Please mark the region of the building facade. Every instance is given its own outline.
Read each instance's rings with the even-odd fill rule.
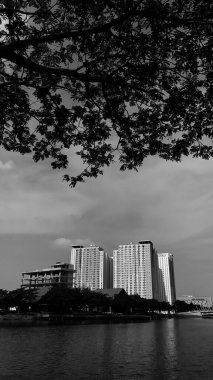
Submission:
[[[206,310],[212,309],[213,304],[212,299],[212,297],[208,296],[199,297],[195,297],[191,295],[183,295],[179,297],[177,297],[177,300],[182,301],[183,301],[189,304],[191,303],[196,306],[199,308],[197,309]]]
[[[70,288],[74,287],[73,286],[73,280],[74,270],[73,265],[70,264],[57,262],[57,263],[53,265],[49,268],[27,272],[22,272],[21,287],[30,289],[35,288],[40,288],[58,286],[58,285]]]
[[[175,281],[174,271],[173,256],[171,253],[157,253],[158,261],[158,300],[167,302],[171,304],[175,302],[176,298]]]
[[[112,260],[108,255],[102,248],[95,245],[91,245],[87,247],[81,246],[73,246],[71,250],[71,260],[70,262],[73,266],[75,271],[74,278],[74,286],[82,288],[89,288],[92,290],[107,288],[109,288],[112,286],[111,273]]]
[[[151,241],[142,241],[137,244],[132,243],[124,245],[119,245],[118,249],[113,251],[113,288],[123,288],[130,295],[139,294],[143,298],[153,299],[152,298],[158,299],[158,285],[157,281],[158,279],[157,275],[158,265],[156,252]]]

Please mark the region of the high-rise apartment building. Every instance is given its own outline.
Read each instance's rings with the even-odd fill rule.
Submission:
[[[71,259],[70,263],[74,266],[75,273],[74,274],[74,286],[84,288],[82,287],[87,287],[93,290],[99,289],[108,288],[112,287],[111,274],[110,276],[111,271],[112,259],[110,259],[107,253],[103,249],[95,245],[91,245],[87,247],[81,246],[73,246],[71,250]]]
[[[153,299],[152,298],[158,299],[158,285],[157,281],[158,265],[156,252],[151,241],[142,241],[137,244],[132,243],[124,245],[119,245],[118,249],[113,251],[113,288],[124,288],[129,295],[138,294],[143,298]]]
[[[165,301],[170,303],[171,304],[176,301],[175,281],[174,270],[173,259],[173,255],[170,253],[159,253],[157,254],[158,258],[158,297],[159,301]]]

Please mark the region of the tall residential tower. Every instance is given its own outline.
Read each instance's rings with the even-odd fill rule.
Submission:
[[[112,261],[108,255],[103,249],[95,245],[91,245],[87,247],[79,246],[73,246],[71,250],[71,259],[70,263],[74,266],[75,273],[74,274],[74,286],[84,288],[82,287],[87,287],[93,290],[99,289],[108,288],[112,287],[111,274],[110,276]]]
[[[151,241],[142,241],[137,244],[132,243],[124,245],[119,245],[118,249],[113,251],[113,288],[124,288],[128,294],[132,295],[135,294],[139,294],[143,298],[153,299],[152,298],[158,299],[158,286],[157,281],[158,265],[156,252]]]
[[[175,281],[174,270],[173,259],[173,255],[170,253],[159,253],[157,254],[158,258],[158,277],[159,301],[165,301],[170,303],[171,304],[176,301]]]

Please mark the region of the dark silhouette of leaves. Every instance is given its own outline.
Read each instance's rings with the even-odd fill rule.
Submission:
[[[64,174],[64,180],[73,186],[89,177],[96,177],[103,172],[104,167],[110,165],[114,160],[119,161],[121,170],[136,169],[141,165],[146,157],[157,155],[164,159],[180,161],[183,156],[201,157],[207,159],[213,156],[213,112],[212,108],[213,96],[213,58],[212,45],[213,4],[209,1],[143,0],[93,0],[47,1],[2,0],[0,7],[1,28],[0,37],[0,143],[6,150],[19,152],[23,154],[31,153],[35,161],[50,159],[53,169],[70,169],[71,173]],[[72,147],[83,163],[83,172],[72,176],[72,164],[70,157]]]

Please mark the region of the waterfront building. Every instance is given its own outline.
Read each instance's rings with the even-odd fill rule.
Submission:
[[[92,290],[98,289],[109,288],[112,286],[111,271],[112,273],[112,259],[108,255],[102,248],[95,245],[91,245],[87,247],[81,246],[72,246],[71,253],[71,260],[70,262],[73,266],[75,271],[74,278],[74,286],[84,288],[89,288]]]
[[[192,303],[192,304],[197,306],[199,309],[203,310],[207,310],[212,309],[213,304],[212,299],[212,297],[208,296],[199,297],[195,297],[192,295],[184,295],[177,297],[177,300],[182,301],[183,301],[189,304]]]
[[[128,295],[124,289],[120,288],[106,288],[102,289],[98,289],[94,291],[97,293],[103,295],[108,299],[108,304],[109,305],[105,306],[105,311],[109,312],[109,313],[113,312],[113,303],[116,299],[116,297],[118,301],[120,297],[121,301],[122,299],[121,303],[124,306],[126,302],[126,304],[128,311],[130,311]],[[103,307],[102,310],[100,310],[100,308],[99,306],[99,310],[103,312]],[[116,309],[114,310],[115,312],[116,310]]]
[[[173,259],[173,255],[170,253],[157,253],[158,261],[158,300],[167,302],[171,304],[175,302],[176,298],[175,281],[174,270]]]
[[[142,241],[137,244],[132,243],[119,245],[118,249],[113,251],[113,288],[123,288],[129,295],[138,294],[143,298],[151,299],[153,298],[158,299],[158,267],[157,254],[151,241]]]
[[[113,300],[114,299],[118,296],[125,295],[127,295],[126,291],[124,289],[120,288],[105,288],[103,289],[99,289],[95,290],[96,293],[100,293],[104,295],[108,298]]]
[[[29,289],[34,288],[40,288],[58,286],[58,285],[70,288],[74,287],[73,286],[73,278],[74,270],[73,265],[66,263],[57,262],[57,263],[53,265],[49,268],[27,272],[22,272],[21,287]]]

